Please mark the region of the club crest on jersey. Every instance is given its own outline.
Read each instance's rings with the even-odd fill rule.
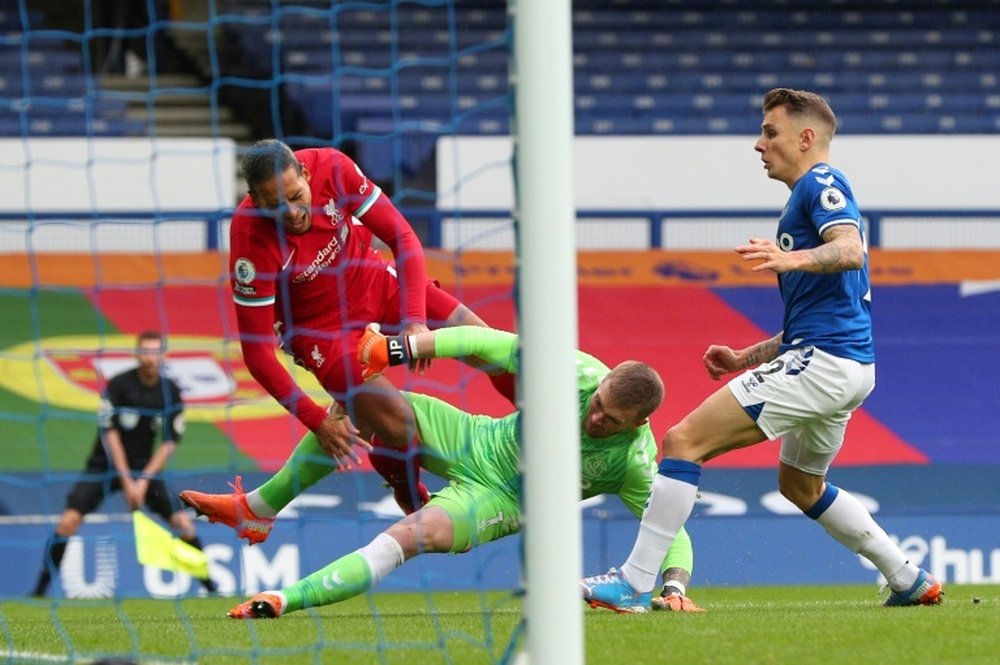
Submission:
[[[314,345],[310,353],[314,366],[318,368],[322,367],[325,362],[325,358],[318,348],[318,345]]]
[[[254,281],[256,274],[256,269],[252,261],[246,258],[240,258],[235,261],[234,268],[234,275],[237,282],[243,285],[249,285]]]
[[[329,198],[328,203],[324,206],[323,210],[331,219],[334,224],[338,224],[344,220],[344,213],[337,208],[334,198]]]
[[[827,187],[822,191],[820,198],[821,205],[825,210],[832,211],[843,210],[847,204],[846,196],[840,190],[835,187]]]
[[[369,182],[367,178],[360,168],[356,163],[355,165],[355,169],[358,175],[362,178],[362,182],[359,188],[359,193],[363,195],[368,191],[369,186]]]
[[[608,471],[607,461],[602,458],[596,457],[590,457],[582,460],[582,465],[581,474],[583,478],[588,479],[600,478],[605,475]]]

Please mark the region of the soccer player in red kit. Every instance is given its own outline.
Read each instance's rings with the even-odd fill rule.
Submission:
[[[422,245],[411,226],[393,204],[347,155],[333,148],[293,150],[271,138],[254,144],[243,159],[242,170],[250,191],[233,216],[230,232],[230,271],[243,358],[254,379],[316,435],[323,453],[342,462],[357,456],[351,446],[395,448],[398,452],[370,454],[373,465],[389,483],[400,506],[407,512],[420,508],[427,499],[426,489],[419,483],[413,443],[416,435],[412,410],[389,380],[381,375],[364,380],[355,353],[366,324],[372,320],[408,336],[428,330],[428,326],[486,325],[476,314],[426,277]],[[281,494],[302,489],[303,466],[315,451],[296,450],[282,471],[260,488],[244,495],[236,480],[235,495],[213,495],[184,491],[181,499],[199,512],[236,528],[239,535],[259,543],[270,530],[272,511],[259,494],[270,482],[282,484]],[[300,389],[274,352],[275,333],[280,346],[311,372],[337,403],[328,411]],[[498,390],[513,401],[512,374],[492,376]],[[375,236],[391,250],[395,262],[386,261],[372,243]],[[311,482],[331,471],[330,463],[318,463],[322,468],[304,472]]]

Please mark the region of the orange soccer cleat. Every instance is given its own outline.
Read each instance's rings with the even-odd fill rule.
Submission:
[[[236,476],[235,482],[230,484],[234,491],[232,494],[208,494],[186,489],[180,493],[181,500],[200,515],[204,515],[213,523],[222,523],[236,530],[238,538],[246,538],[250,544],[257,544],[266,540],[274,523],[274,518],[258,517],[248,505],[241,484],[241,476]]]
[[[227,612],[227,617],[235,619],[259,619],[264,618],[275,619],[281,616],[283,609],[282,598],[271,592],[261,592],[233,608]]]

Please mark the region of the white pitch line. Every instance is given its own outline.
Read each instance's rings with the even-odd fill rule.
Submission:
[[[59,514],[52,515],[37,514],[33,515],[0,515],[0,526],[10,526],[40,524],[55,524],[59,522],[60,518]],[[133,521],[131,513],[119,513],[111,514],[95,513],[85,516],[84,522],[90,524],[105,524],[115,522],[125,523]]]
[[[49,663],[73,665],[91,665],[102,660],[107,660],[107,656],[98,659],[65,655],[48,654],[39,652],[6,650],[8,651],[0,651],[0,655],[12,662],[37,663]],[[144,657],[141,662],[145,665],[195,665],[193,661],[179,660],[150,660]],[[113,656],[112,658],[121,662],[132,662],[129,656]]]

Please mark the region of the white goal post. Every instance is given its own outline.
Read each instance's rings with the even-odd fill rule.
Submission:
[[[509,0],[514,29],[514,45],[511,86],[515,96],[513,131],[515,146],[515,173],[518,280],[518,325],[521,335],[520,401],[522,406],[522,457],[524,504],[526,654],[531,663],[558,663],[576,665],[583,662],[582,612],[578,581],[582,572],[580,498],[579,427],[575,351],[577,344],[576,263],[573,193],[573,80],[570,0]]]

